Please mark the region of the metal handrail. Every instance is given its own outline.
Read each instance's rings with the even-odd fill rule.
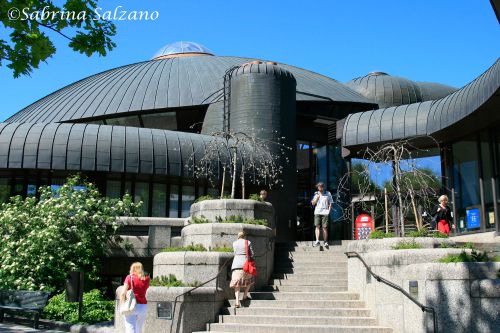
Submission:
[[[354,251],[349,251],[344,254],[349,258],[355,257],[359,259],[365,267],[370,274],[372,276],[379,282],[381,282],[387,285],[400,292],[418,306],[419,306],[422,311],[431,313],[433,317],[433,332],[438,333],[437,318],[435,309],[433,307],[427,306],[421,303],[417,300],[401,287],[397,285],[392,282],[387,280],[373,272],[363,259],[360,254]]]

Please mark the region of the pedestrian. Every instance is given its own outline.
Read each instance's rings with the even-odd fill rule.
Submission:
[[[234,289],[235,293],[235,307],[240,308],[240,288],[244,288],[243,300],[249,300],[248,293],[255,280],[254,276],[244,271],[243,266],[247,258],[246,254],[248,249],[248,259],[254,260],[254,252],[250,241],[246,241],[246,236],[244,232],[238,232],[238,239],[233,244],[234,257],[231,269],[232,273],[230,287]]]
[[[455,224],[453,224],[451,213],[451,209],[448,204],[448,197],[445,195],[441,195],[438,199],[439,204],[435,206],[431,214],[432,218],[437,222],[437,229],[442,233],[448,235],[450,234],[450,226],[455,230]]]
[[[313,246],[319,246],[320,244],[319,237],[320,239],[320,226],[323,231],[323,235],[324,245],[327,249],[329,247],[328,240],[328,231],[329,217],[330,211],[332,207],[333,201],[330,191],[325,191],[324,183],[320,182],[316,186],[318,191],[315,192],[313,199],[310,203],[315,206],[314,215],[314,220],[316,241],[313,244]]]
[[[147,306],[146,293],[150,283],[150,279],[148,275],[146,275],[143,269],[143,265],[139,262],[135,262],[130,266],[130,270],[124,282],[123,291],[121,295],[121,302],[125,301],[127,290],[132,289],[136,300],[136,304],[132,312],[124,316],[126,333],[142,333],[147,311]]]
[[[266,202],[267,196],[268,196],[268,192],[264,189],[263,188],[260,192],[259,198],[261,202]]]

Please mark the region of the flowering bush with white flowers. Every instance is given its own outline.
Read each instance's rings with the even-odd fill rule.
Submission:
[[[138,211],[139,205],[134,204],[130,196],[124,196],[122,200],[105,198],[101,195],[95,185],[84,181],[78,175],[68,179],[66,183],[55,191],[49,187],[40,187],[40,199],[15,197],[0,207],[0,232],[3,239],[0,243],[0,289],[44,290],[53,291],[61,291],[64,287],[67,271],[83,270],[88,281],[97,281],[100,265],[100,260],[104,254],[109,240],[113,238],[116,230],[119,226],[118,216],[132,216]]]

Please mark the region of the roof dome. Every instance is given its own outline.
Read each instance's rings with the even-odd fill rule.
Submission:
[[[160,59],[179,56],[206,55],[214,55],[211,50],[202,45],[198,43],[186,41],[180,41],[174,43],[168,44],[163,47],[154,55],[152,59]]]
[[[385,72],[372,72],[364,76],[356,78],[346,83],[347,86],[369,99],[378,104],[380,108],[403,105],[437,99],[447,96],[457,89],[443,84],[427,82],[417,82],[401,77],[392,76],[386,73]]]

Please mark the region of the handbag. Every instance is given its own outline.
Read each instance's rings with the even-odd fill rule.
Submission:
[[[127,291],[126,295],[126,299],[120,306],[120,313],[123,315],[130,315],[133,311],[135,307],[137,302],[133,291],[133,279],[132,275],[130,275],[131,281],[131,289]]]
[[[253,259],[249,258],[248,251],[248,240],[245,240],[245,244],[246,260],[243,266],[243,271],[251,275],[256,276],[257,274],[256,265],[255,267],[255,262]]]

